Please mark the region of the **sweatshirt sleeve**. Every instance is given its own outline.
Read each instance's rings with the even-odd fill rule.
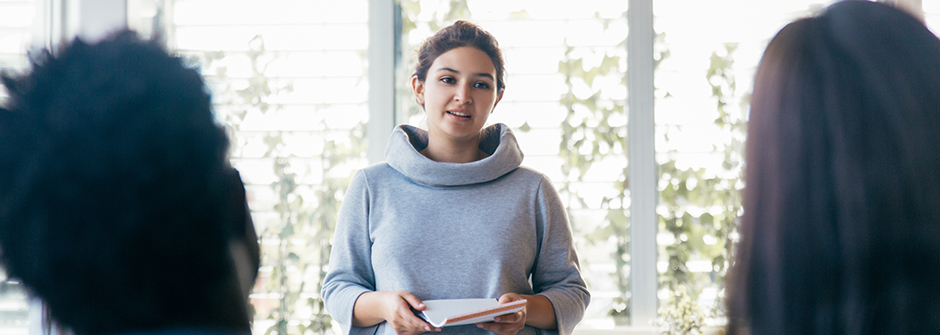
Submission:
[[[321,294],[328,312],[342,327],[342,334],[372,334],[378,325],[365,328],[351,326],[355,302],[361,294],[375,290],[375,281],[371,258],[372,245],[369,230],[369,197],[368,186],[365,174],[360,170],[353,176],[338,214],[329,264],[329,271],[325,279]]]
[[[561,335],[567,335],[572,333],[575,327],[581,320],[590,301],[590,295],[581,276],[578,258],[573,245],[572,235],[564,207],[559,198],[557,192],[549,181],[543,177],[540,182],[537,198],[538,224],[541,229],[539,251],[532,276],[533,289],[537,294],[545,296],[550,300],[553,306],[557,323],[557,332]]]

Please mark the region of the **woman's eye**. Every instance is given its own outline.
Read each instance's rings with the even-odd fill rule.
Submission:
[[[451,84],[455,82],[456,81],[452,78],[448,77],[443,77],[445,78],[441,78],[440,81],[447,84]]]
[[[487,89],[491,86],[489,84],[480,82],[481,83],[477,83],[474,85],[476,88]]]

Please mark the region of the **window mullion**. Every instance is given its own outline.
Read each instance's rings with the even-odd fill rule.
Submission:
[[[394,110],[395,106],[394,102],[395,88],[394,84],[395,58],[395,19],[396,11],[394,10],[395,2],[387,0],[369,0],[369,39],[368,56],[369,96],[369,120],[366,131],[368,144],[367,157],[370,163],[383,161],[385,145],[395,125]]]
[[[79,36],[88,41],[94,41],[102,38],[115,30],[127,27],[127,11],[126,0],[65,0],[64,12],[66,12],[65,19],[68,21],[66,27],[66,37],[70,39],[75,36]]]
[[[654,104],[654,86],[653,73],[654,69],[653,48],[654,38],[652,0],[629,0],[628,6],[627,81],[629,116],[628,121],[628,173],[631,202],[630,209],[630,252],[631,256],[630,285],[631,297],[630,302],[631,326],[651,326],[657,315],[658,300],[657,295],[656,242],[657,218],[655,210],[657,201],[657,177],[654,144],[655,139]]]

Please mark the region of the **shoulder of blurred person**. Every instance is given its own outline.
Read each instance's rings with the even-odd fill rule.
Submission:
[[[728,283],[730,332],[758,334],[913,334],[940,333],[940,259],[940,116],[940,41],[918,19],[889,5],[865,1],[843,1],[829,7],[820,15],[795,21],[782,29],[771,41],[757,70],[749,120],[745,159],[744,213],[741,222],[741,237]]]
[[[33,58],[28,72],[1,77],[11,97],[0,119],[0,262],[50,309],[53,319],[79,334],[117,333],[166,329],[215,329],[232,333],[249,332],[246,304],[231,252],[232,241],[243,241],[252,249],[247,232],[255,233],[245,212],[244,189],[237,174],[227,163],[228,138],[212,113],[209,93],[201,76],[154,41],[141,40],[134,32],[120,31],[99,42],[87,43],[78,39]]]

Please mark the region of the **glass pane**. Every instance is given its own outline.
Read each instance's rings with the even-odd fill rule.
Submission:
[[[257,283],[250,298],[255,310],[254,334],[337,333],[339,329],[323,308],[319,293],[326,270],[336,213],[352,173],[366,165],[364,125],[368,120],[368,4],[368,0],[322,1],[290,0],[137,0],[138,4],[130,5],[129,22],[163,32],[169,46],[192,61],[206,77],[212,91],[217,116],[228,128],[232,141],[231,162],[241,173],[247,189],[252,216],[262,244],[262,265]]]
[[[29,309],[28,298],[22,285],[17,280],[10,280],[0,267],[0,334],[9,335],[26,335],[29,331]]]
[[[723,302],[725,277],[732,244],[737,240],[736,219],[741,213],[740,190],[744,187],[741,172],[748,99],[756,66],[770,38],[781,28],[792,20],[812,13],[829,4],[830,0],[796,0],[790,1],[756,0],[657,0],[654,6],[656,39],[654,56],[657,61],[655,77],[656,156],[660,169],[658,214],[659,222],[657,267],[660,274],[660,321],[663,326],[687,323],[692,319],[710,326],[724,324]]]
[[[423,110],[415,103],[409,81],[415,62],[414,52],[424,40],[440,28],[460,19],[470,20],[495,35],[503,52],[507,71],[506,88],[503,98],[488,121],[492,123],[504,123],[512,128],[525,155],[523,164],[548,175],[561,195],[569,213],[583,274],[593,298],[579,329],[601,329],[629,323],[629,258],[627,241],[629,194],[625,184],[626,88],[626,0],[602,0],[557,2],[536,0],[503,1],[487,0],[424,0],[401,2],[403,27],[401,64],[397,72],[399,121],[427,128]]]
[[[31,40],[33,36],[31,30],[34,16],[36,15],[36,6],[32,0],[10,1],[0,1],[0,70],[5,71],[16,71],[24,69],[28,64],[26,54],[30,47]],[[0,103],[8,96],[6,90],[0,90]]]
[[[26,54],[32,38],[31,29],[36,10],[33,1],[0,1],[0,72],[10,71],[15,72],[23,70],[28,64]],[[0,334],[21,335],[27,334],[29,330],[29,307],[24,289],[18,281],[10,280],[5,272],[0,267]],[[4,89],[0,89],[0,105],[4,105],[9,93]]]
[[[940,0],[922,0],[922,7],[923,9],[925,22],[928,27],[935,35],[940,34]]]

